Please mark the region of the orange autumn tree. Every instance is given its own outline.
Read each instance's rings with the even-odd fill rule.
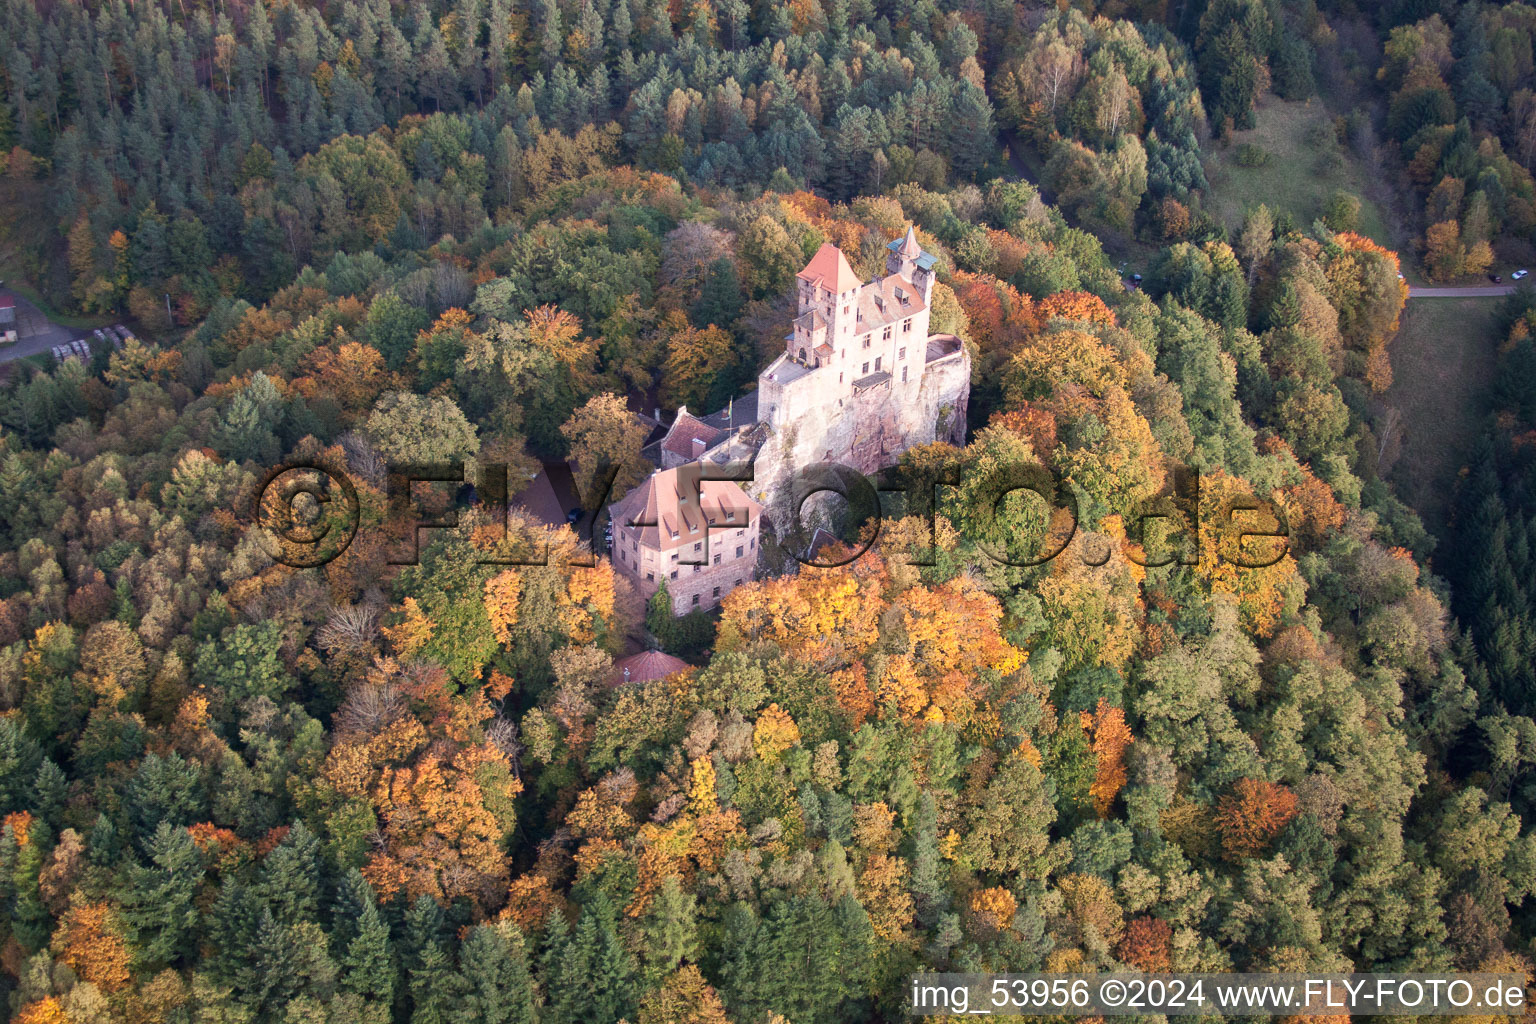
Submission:
[[[569,369],[578,391],[591,391],[599,340],[582,337],[580,320],[574,315],[556,306],[547,304],[524,312],[524,324],[528,341],[536,347],[549,352]]]
[[[371,814],[379,826],[375,847],[368,853],[363,871],[384,899],[403,891],[409,899],[425,894],[444,902],[463,896],[492,900],[506,891],[507,875],[504,841],[515,823],[514,797],[522,790],[506,753],[487,739],[483,726],[493,715],[479,688],[462,695],[453,694],[446,673],[437,666],[418,662],[407,669],[383,658],[350,694],[337,718],[353,727],[341,734],[323,764],[315,788],[316,796],[333,806],[350,805]],[[357,820],[354,813],[334,816],[339,820]]]
[[[516,570],[508,570],[497,574],[486,581],[483,588],[485,608],[494,634],[498,642],[504,645],[510,641],[511,628],[517,624],[521,590],[521,578]]]
[[[57,997],[49,997],[22,1006],[11,1020],[13,1024],[73,1024]]]
[[[354,416],[370,408],[381,393],[396,384],[394,376],[387,371],[381,354],[371,346],[347,340],[335,348],[322,346],[312,351],[306,359],[306,366],[309,376],[296,379],[293,383],[295,389],[309,399],[323,395],[336,399],[346,411]]]
[[[670,878],[687,889],[698,872],[716,872],[727,851],[745,846],[748,839],[737,809],[722,810],[715,791],[716,774],[709,757],[699,757],[692,762],[688,799],[674,815],[657,814],[639,826],[626,808],[637,792],[633,774],[626,769],[604,778],[598,785],[582,793],[565,821],[574,837],[583,841],[576,855],[580,878],[617,859],[635,864],[637,878],[633,897],[624,910],[628,917],[641,917]]]
[[[1282,784],[1245,778],[1236,782],[1232,793],[1219,799],[1216,814],[1216,823],[1221,836],[1224,856],[1230,860],[1239,860],[1262,853],[1298,812],[1298,797]]]
[[[957,272],[952,283],[955,293],[970,322],[970,332],[983,355],[1007,356],[1029,337],[1038,333],[1045,321],[1033,298],[1019,292],[1010,285],[987,275]]]
[[[65,915],[53,938],[53,949],[58,961],[74,969],[79,976],[107,993],[113,993],[127,986],[130,980],[129,967],[131,957],[119,932],[115,914],[105,902],[73,906]]]
[[[1109,705],[1104,698],[1100,698],[1095,712],[1081,712],[1081,723],[1084,730],[1091,738],[1091,747],[1096,760],[1095,778],[1089,789],[1096,812],[1100,818],[1106,817],[1115,798],[1127,779],[1124,758],[1125,752],[1132,742],[1132,736],[1125,722],[1123,709]]]
[[[1172,966],[1172,928],[1167,922],[1155,917],[1141,916],[1131,921],[1126,930],[1125,935],[1116,953],[1120,959],[1142,971],[1151,973],[1169,971]]]
[[[1072,321],[1082,321],[1114,327],[1116,323],[1115,315],[1098,296],[1082,291],[1062,291],[1042,299],[1038,305],[1039,315],[1044,322],[1056,318]]]

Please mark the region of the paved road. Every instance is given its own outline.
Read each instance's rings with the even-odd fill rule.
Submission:
[[[53,346],[91,335],[90,331],[73,329],[53,324],[40,309],[20,296],[7,290],[0,290],[0,297],[12,298],[15,303],[18,340],[15,344],[0,345],[0,363],[12,361],[41,353],[50,353]]]
[[[1455,298],[1478,297],[1494,297],[1507,295],[1515,291],[1518,285],[1513,283],[1500,284],[1502,285],[1431,287],[1410,286],[1409,298]]]

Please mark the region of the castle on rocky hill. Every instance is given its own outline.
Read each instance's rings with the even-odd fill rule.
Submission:
[[[910,226],[905,236],[888,243],[885,277],[862,283],[839,248],[825,243],[797,277],[798,314],[785,341],[785,351],[760,375],[756,410],[768,433],[759,452],[756,483],[768,497],[793,469],[821,461],[840,462],[868,475],[893,464],[907,448],[941,439],[963,444],[970,377],[970,359],[958,336],[929,334],[935,259],[923,250]]]
[[[938,440],[963,445],[971,370],[970,356],[956,335],[929,335],[935,258],[922,249],[913,228],[887,245],[886,276],[863,283],[839,248],[825,243],[796,277],[798,311],[782,352],[760,375],[757,390],[717,413],[699,418],[682,408],[666,434],[644,452],[663,474],[693,462],[752,462],[754,478],[741,488],[775,520],[787,513],[787,485],[796,470],[821,462],[837,462],[868,475],[895,464],[906,449]],[[707,606],[723,596],[712,584],[702,605]],[[687,607],[697,607],[689,594]]]

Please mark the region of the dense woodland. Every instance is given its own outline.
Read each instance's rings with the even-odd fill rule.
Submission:
[[[1496,432],[1461,487],[1463,556],[1430,573],[1435,540],[1375,472],[1370,396],[1387,387],[1404,292],[1399,255],[1334,223],[1297,224],[1257,206],[1232,234],[1202,215],[1200,146],[1245,123],[1266,94],[1302,99],[1337,74],[1375,91],[1380,124],[1430,195],[1457,193],[1458,246],[1520,241],[1530,189],[1514,101],[1480,104],[1466,54],[1501,88],[1530,78],[1529,7],[1401,3],[1376,9],[1234,0],[1051,7],[979,2],[608,3],[46,4],[9,0],[0,16],[7,213],[33,279],[61,307],[132,317],[143,338],[85,365],[12,365],[0,395],[0,983],[12,1018],[27,1024],[861,1021],[898,1019],[912,970],[1532,970],[1536,724],[1530,698],[1534,305],[1512,302]],[[419,566],[389,565],[384,466],[461,458],[531,476],[539,459],[572,458],[579,482],[611,462],[643,474],[629,394],[710,410],[738,395],[782,342],[794,273],[829,240],[868,278],[909,221],[938,262],[932,330],[961,334],[976,365],[967,445],[915,448],[898,469],[913,483],[949,478],[934,524],[894,515],[866,555],[841,569],[793,571],[772,555],[711,623],[668,623],[562,529],[546,566],[490,565],[544,541],[522,518],[427,533]],[[342,557],[317,570],[281,566],[249,523],[252,490],[283,459],[315,459],[355,479],[364,528]],[[982,515],[989,484],[1042,462],[1075,493],[1079,532],[1047,565],[1010,555],[1061,536],[1062,520],[1016,498]],[[1278,562],[1241,568],[1229,502],[1252,494],[1284,518],[1291,539]],[[696,663],[668,680],[614,687],[611,662],[655,636]],[[1127,290],[1100,237],[1160,245],[1140,290]],[[1137,509],[1179,490],[1184,466],[1201,472],[1199,497],[1166,502],[1178,537],[1139,531]],[[1362,30],[1385,54],[1341,70],[1327,33]],[[1009,171],[996,130],[1042,168],[1044,191]],[[1165,541],[1198,553],[1192,564],[1143,565]]]

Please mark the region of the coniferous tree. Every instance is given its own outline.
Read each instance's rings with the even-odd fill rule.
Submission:
[[[487,1024],[533,1024],[535,1013],[532,984],[522,937],[513,929],[509,935],[500,928],[481,924],[472,930],[460,949],[459,989],[464,993],[449,1018],[454,1024],[471,1024],[478,1021]]]
[[[152,970],[178,963],[192,952],[199,916],[195,900],[204,874],[200,855],[187,830],[162,821],[147,845],[150,867],[136,866],[130,874],[131,881],[122,913],[139,966]]]

